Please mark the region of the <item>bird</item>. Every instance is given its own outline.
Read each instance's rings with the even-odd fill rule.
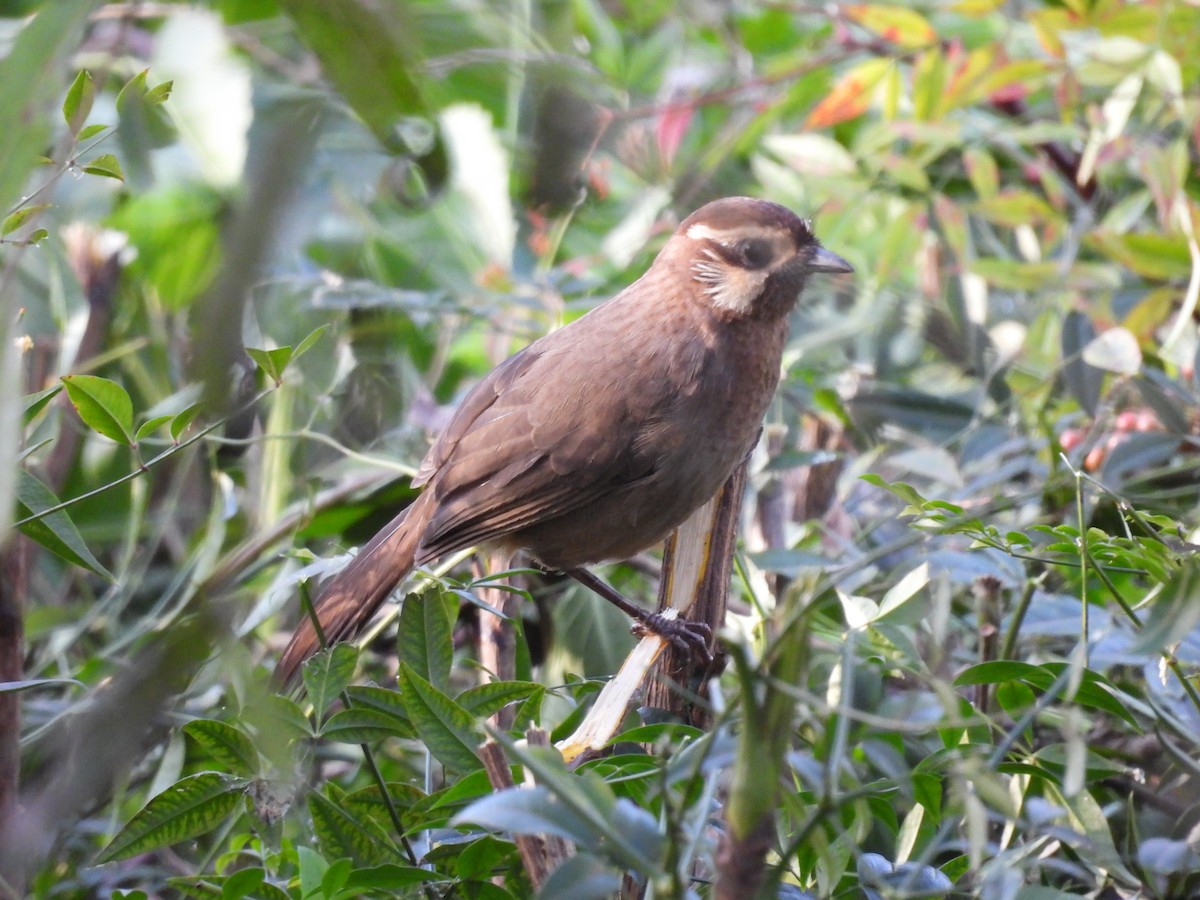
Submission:
[[[354,638],[411,570],[455,551],[481,545],[507,552],[526,551],[541,567],[573,576],[658,632],[690,644],[707,637],[678,622],[670,632],[665,621],[626,600],[585,568],[591,564],[628,558],[660,542],[715,494],[753,447],[780,378],[789,318],[811,273],[852,273],[851,264],[820,244],[810,222],[774,201],[728,196],[708,203],[684,219],[640,278],[578,319],[537,339],[501,363],[469,391],[422,461],[411,483],[423,491],[321,588],[314,605],[319,631],[307,616],[297,627],[275,670],[282,684],[292,683],[302,663],[325,645]]]

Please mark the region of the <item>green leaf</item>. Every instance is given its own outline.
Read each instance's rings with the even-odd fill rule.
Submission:
[[[0,210],[11,209],[24,188],[29,174],[38,161],[43,148],[51,144],[55,108],[64,88],[66,67],[77,50],[92,10],[101,5],[99,0],[60,0],[56,3],[38,5],[36,14],[9,37],[12,39],[0,64],[0,84],[7,87],[0,91]]]
[[[447,602],[443,598],[443,593],[438,585],[434,584],[407,596],[402,606],[398,629],[398,657],[406,662],[414,671],[444,693],[448,688],[451,667],[453,659],[452,624]],[[453,605],[457,607],[457,598],[452,597]]]
[[[174,442],[178,443],[182,434],[198,416],[202,409],[201,403],[195,403],[185,409],[172,418],[169,430],[171,437]]]
[[[198,719],[187,723],[183,728],[184,733],[190,737],[226,772],[243,775],[255,775],[259,769],[258,754],[252,741],[245,733],[225,722],[209,719]]]
[[[1091,230],[1086,236],[1085,245],[1097,250],[1144,277],[1157,280],[1185,279],[1189,276],[1192,264],[1186,240],[1181,236],[1158,234],[1129,233],[1123,234],[1100,230]]]
[[[1012,660],[997,660],[974,665],[965,670],[956,677],[953,683],[956,687],[985,684],[993,684],[1014,680],[1042,679],[1045,673],[1039,666]]]
[[[143,69],[138,72],[123,85],[116,99],[116,107],[119,115],[125,115],[136,100],[142,97],[146,92],[148,69]]]
[[[911,485],[901,482],[889,482],[875,473],[867,473],[859,476],[861,480],[881,488],[891,493],[908,504],[911,509],[905,510],[903,514],[918,514],[923,511],[928,501]]]
[[[89,73],[82,69],[77,74],[65,97],[62,109],[64,119],[71,133],[77,133],[90,114],[96,94],[95,85]]]
[[[302,677],[310,701],[318,714],[322,713],[345,688],[353,677],[358,657],[358,650],[350,644],[341,643],[316,653],[302,668]]]
[[[145,278],[172,312],[183,309],[210,286],[222,263],[223,255],[220,239],[220,224],[226,201],[215,191],[200,183],[186,183],[131,195],[110,217],[110,226],[126,233],[138,254],[129,267],[130,276]]]
[[[312,331],[296,345],[292,359],[295,360],[308,351],[323,335],[328,329],[329,325],[322,325]]]
[[[60,558],[86,569],[114,583],[116,579],[95,557],[88,548],[77,528],[65,510],[59,510],[21,525],[20,531]],[[18,519],[23,519],[59,505],[60,501],[41,481],[24,469],[19,469],[16,490],[17,507],[16,514]]]
[[[920,121],[935,121],[940,117],[945,96],[947,69],[945,56],[937,45],[927,48],[918,59],[913,69],[913,96],[914,116]]]
[[[31,246],[39,244],[49,236],[48,230],[44,228],[38,228],[31,232],[25,239],[24,243]]]
[[[95,431],[119,443],[132,445],[133,416],[132,402],[126,390],[115,382],[98,376],[78,375],[62,377],[69,397],[83,421]]]
[[[82,169],[85,173],[99,176],[108,177],[124,181],[124,175],[119,162],[113,154],[102,154],[83,166]]]
[[[130,857],[192,838],[214,829],[228,818],[243,801],[244,780],[231,778],[217,772],[202,772],[182,779],[153,798],[121,830],[101,853],[97,862],[105,863]]]
[[[413,11],[403,4],[380,5],[369,0],[280,0],[280,5],[292,19],[302,40],[314,51],[330,81],[377,138],[391,152],[416,156],[430,185],[438,188],[449,173],[446,151],[434,124],[434,114],[425,101],[415,73],[422,71],[422,62],[415,52]],[[413,128],[416,122],[423,122],[424,128]]]
[[[26,396],[24,401],[23,424],[28,425],[54,397],[62,391],[62,384],[55,384],[49,388]]]
[[[399,888],[427,882],[442,880],[443,876],[437,872],[410,866],[384,864],[372,867],[357,867],[352,871],[342,887],[339,897],[384,896],[393,896]]]
[[[993,197],[999,189],[999,170],[994,157],[986,150],[976,147],[969,147],[964,151],[963,158],[965,167],[973,188],[978,196],[982,199]]]
[[[495,681],[474,686],[465,690],[455,697],[455,702],[474,717],[483,718],[490,716],[512,703],[520,702],[545,691],[544,687],[535,683],[519,681]]]
[[[94,124],[85,127],[80,132],[77,139],[81,141],[87,140],[101,133],[111,127],[105,124]]]
[[[289,346],[267,350],[254,348],[246,348],[246,352],[255,362],[264,373],[268,377],[274,381],[276,385],[280,384],[283,373],[293,357],[293,349]]]
[[[301,705],[291,698],[275,693],[268,693],[262,697],[255,710],[255,721],[260,721],[272,729],[278,728],[284,732],[286,737],[300,739],[314,736],[311,724]]]
[[[1044,693],[1060,678],[1067,664],[1063,663],[1049,663],[1039,666],[1012,660],[999,660],[973,666],[961,673],[954,681],[955,686],[1002,683],[1009,681],[1018,681],[1028,685],[1039,693]],[[1137,730],[1141,731],[1141,725],[1118,696],[1117,688],[1107,679],[1092,670],[1084,669],[1073,698],[1074,702],[1083,707],[1102,711],[1121,719]]]
[[[346,689],[346,693],[355,708],[366,708],[380,711],[397,720],[407,722],[407,715],[399,691],[372,685],[352,685]]]
[[[350,859],[361,865],[377,865],[398,860],[403,856],[379,824],[370,818],[355,816],[338,803],[322,794],[315,792],[308,796],[308,808],[312,817],[314,830],[327,856]]]
[[[448,769],[459,772],[470,772],[482,767],[475,749],[481,741],[472,716],[465,710],[423,678],[406,662],[402,662],[398,678],[401,693],[407,713],[419,736],[433,755]]]
[[[29,218],[46,209],[50,208],[53,204],[39,204],[24,207],[6,217],[0,225],[0,235],[7,235],[21,227]]]
[[[145,438],[169,422],[171,422],[178,417],[170,415],[161,415],[152,418],[143,423],[137,430],[134,436],[135,442],[140,442]]]
[[[559,835],[602,854],[623,867],[646,873],[655,872],[664,849],[664,839],[653,816],[626,799],[616,797],[611,787],[594,772],[570,773],[555,749],[530,747],[516,750],[510,745],[508,749],[537,777],[538,783],[534,788],[512,788],[485,796],[454,817],[452,824],[471,822],[491,829],[525,833],[547,833]]]
[[[385,824],[385,827],[390,827],[389,803],[402,813],[427,797],[425,794],[413,785],[396,782],[387,782],[385,802],[385,791],[376,783],[346,795],[340,799],[340,804],[355,816],[370,818]]]
[[[158,84],[146,91],[145,98],[145,102],[153,104],[159,104],[168,100],[173,90],[173,81],[166,81]]]
[[[1022,225],[1033,225],[1058,219],[1058,215],[1043,199],[1030,191],[1009,188],[994,194],[982,197],[974,206],[975,211],[987,219],[1000,225],[1016,228]]]
[[[42,687],[54,686],[55,687],[66,686],[87,687],[84,683],[74,679],[58,678],[43,678],[14,681],[6,681],[0,682],[0,694],[17,693]]]
[[[375,709],[357,707],[340,711],[331,716],[318,731],[320,735],[328,740],[346,743],[370,743],[393,737],[411,738],[417,735],[409,721]]]

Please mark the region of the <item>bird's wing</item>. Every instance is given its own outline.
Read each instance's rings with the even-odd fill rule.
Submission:
[[[672,398],[664,380],[650,376],[640,385],[630,385],[630,371],[619,364],[619,354],[597,354],[563,339],[542,340],[502,364],[470,393],[420,469],[437,502],[418,552],[418,559],[430,559],[447,552],[503,536],[534,523],[546,521],[590,503],[598,497],[632,485],[653,473],[656,460],[643,450],[645,433]]]

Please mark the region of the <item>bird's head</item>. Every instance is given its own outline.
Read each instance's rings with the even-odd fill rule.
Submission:
[[[688,261],[691,276],[705,301],[724,317],[781,317],[792,309],[810,272],[848,273],[854,270],[843,258],[823,248],[812,231],[811,224],[777,203],[746,197],[730,197],[706,204],[683,221],[672,241]]]

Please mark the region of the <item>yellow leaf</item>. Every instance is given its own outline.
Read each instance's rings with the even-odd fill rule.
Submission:
[[[879,34],[883,38],[904,48],[915,48],[928,45],[936,39],[936,33],[924,16],[913,10],[904,7],[869,4],[857,4],[843,7],[842,11],[849,18],[866,28]]]

